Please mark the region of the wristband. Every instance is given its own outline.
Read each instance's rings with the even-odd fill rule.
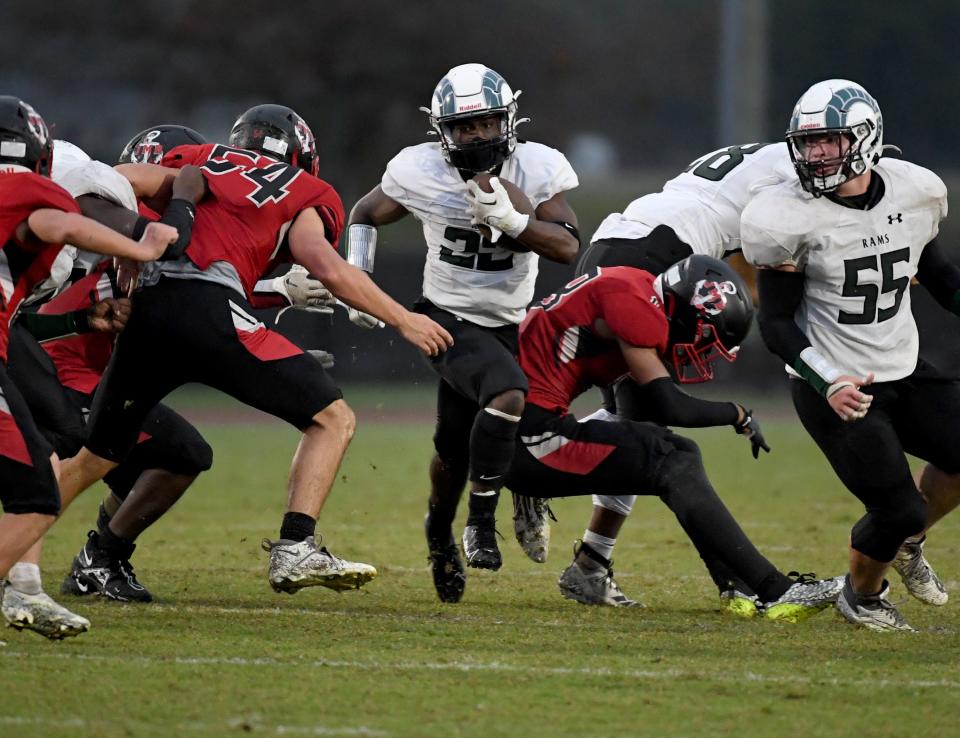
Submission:
[[[178,238],[174,243],[169,245],[159,260],[163,261],[176,260],[182,256],[190,241],[195,217],[195,205],[186,199],[172,199],[159,222],[175,227],[178,232]]]
[[[352,265],[368,273],[373,273],[376,252],[377,236],[377,228],[364,224],[351,224],[348,229],[347,262]]]
[[[131,239],[135,241],[139,241],[143,237],[145,229],[152,221],[144,216],[138,216],[137,220],[132,230]]]
[[[841,374],[840,370],[836,369],[829,361],[812,346],[803,349],[794,364],[793,369],[815,389],[819,394],[826,396],[827,391]]]

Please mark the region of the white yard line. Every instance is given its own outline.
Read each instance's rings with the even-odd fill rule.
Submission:
[[[579,676],[643,681],[656,680],[692,680],[741,684],[745,682],[821,686],[863,687],[868,689],[939,688],[952,690],[960,689],[960,681],[947,679],[928,680],[912,679],[880,679],[807,677],[800,675],[778,676],[749,671],[734,673],[710,674],[700,669],[622,669],[579,667],[551,667],[500,662],[458,662],[352,661],[325,659],[286,660],[269,657],[255,658],[233,657],[172,657],[128,656],[55,652],[42,652],[0,651],[0,661],[8,657],[19,658],[155,665],[210,666],[304,668],[333,668],[354,670],[427,672],[431,671],[513,673],[536,677],[563,676]]]
[[[78,718],[60,719],[35,716],[28,717],[0,715],[0,725],[21,726],[37,725],[58,728],[91,729],[109,725],[119,725],[143,729],[153,729],[162,733],[175,735],[190,732],[221,732],[240,729],[252,732],[265,732],[278,735],[337,736],[390,736],[389,732],[364,726],[352,727],[331,727],[319,725],[289,725],[264,723],[260,720],[238,718],[220,723],[195,721],[175,723],[154,723],[131,719],[114,720],[108,719],[90,721]]]

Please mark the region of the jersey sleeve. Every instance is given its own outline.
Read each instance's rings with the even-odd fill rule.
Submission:
[[[334,248],[337,248],[339,239],[343,231],[346,218],[344,207],[340,196],[330,184],[317,178],[311,177],[313,188],[313,192],[307,205],[313,205],[324,224],[326,238]]]
[[[751,265],[758,267],[774,267],[788,265],[802,269],[806,259],[806,249],[803,242],[803,228],[796,228],[792,214],[795,199],[779,194],[775,190],[765,192],[752,199],[742,213],[740,226],[742,247],[744,256]]]
[[[413,209],[414,203],[414,189],[410,185],[416,176],[415,154],[411,146],[400,152],[392,159],[388,163],[381,180],[381,188],[386,195],[408,209]]]
[[[600,315],[610,329],[620,340],[635,346],[655,349],[660,353],[666,352],[669,329],[667,321],[659,300],[649,287],[636,283],[629,279],[613,278],[608,287],[598,295],[599,309]]]
[[[61,210],[66,212],[79,213],[79,207],[71,195],[61,187],[45,177],[31,173],[0,174],[0,244],[4,243],[12,237],[17,226],[28,218],[34,211],[45,208]]]
[[[186,144],[173,148],[165,153],[161,162],[162,166],[173,168],[181,168],[190,165],[200,166],[207,161],[215,145],[213,144]]]
[[[578,177],[567,159],[560,151],[541,144],[531,143],[525,143],[518,146],[532,147],[529,153],[530,161],[524,163],[524,167],[531,179],[530,183],[531,187],[527,194],[533,206],[537,207],[560,193],[575,189],[579,184]]]
[[[137,201],[132,188],[128,180],[111,167],[99,161],[92,161],[73,167],[57,182],[74,197],[91,194],[101,197],[123,207],[135,211],[137,207]]]

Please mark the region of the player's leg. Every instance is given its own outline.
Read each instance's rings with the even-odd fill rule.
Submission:
[[[355,430],[355,416],[319,361],[255,318],[248,303],[230,289],[212,285],[191,285],[191,290],[180,290],[178,296],[190,310],[207,316],[202,328],[186,326],[183,342],[193,350],[197,360],[196,379],[297,427],[303,434],[292,461],[287,486],[287,505],[277,542],[264,539],[263,546],[271,555],[268,580],[274,590],[293,593],[302,588],[317,585],[339,590],[358,588],[376,576],[375,567],[338,558],[316,542],[316,529],[318,516],[329,494],[341,462]]]
[[[960,441],[957,434],[948,430],[956,426],[956,418],[960,416],[960,382],[951,380],[921,379],[914,376],[904,382],[906,387],[892,417],[906,452],[929,461],[917,474],[916,481],[920,491],[927,503],[927,522],[924,532],[908,538],[897,552],[893,565],[910,594],[926,604],[943,605],[949,600],[947,590],[924,555],[924,548],[927,531],[960,504]]]
[[[438,386],[437,407],[437,422],[433,438],[435,453],[431,460],[429,471],[431,490],[424,524],[428,547],[428,556],[435,588],[440,601],[457,603],[464,595],[466,572],[453,535],[452,528],[458,505],[467,481],[470,457],[470,439],[477,408],[475,401],[465,397],[452,388],[445,380],[440,379]]]
[[[30,566],[21,566],[14,571],[15,565],[24,559],[56,519],[60,506],[55,470],[56,456],[33,422],[25,403],[0,362],[0,499],[4,512],[0,520],[0,609],[6,622],[16,628],[34,630],[52,639],[57,639],[80,634],[89,628],[89,621],[61,607],[46,595],[40,587],[39,571]]]
[[[84,546],[74,559],[71,569],[60,588],[62,592],[76,595],[97,594],[112,600],[146,602],[153,600],[150,592],[138,581],[130,559],[135,549],[138,536],[171,508],[180,498],[200,473],[211,467],[212,451],[198,431],[183,418],[164,405],[157,405],[146,417],[138,442],[124,461],[103,478],[111,491],[100,507],[96,529],[90,531]]]
[[[895,384],[875,385],[866,390],[874,396],[869,413],[862,419],[851,422],[842,421],[823,398],[805,382],[794,380],[791,385],[794,404],[803,425],[824,454],[841,481],[865,505],[866,513],[853,527],[850,538],[850,569],[837,606],[840,613],[850,621],[875,630],[912,630],[897,610],[885,597],[887,586],[885,575],[905,539],[922,531],[926,527],[927,507],[914,482],[899,438],[889,414],[896,403],[898,388]]]
[[[828,605],[836,596],[837,584],[832,581],[793,581],[781,573],[757,551],[709,484],[696,444],[656,425],[643,423],[591,421],[579,424],[569,416],[558,417],[536,408],[529,408],[521,425],[521,439],[509,480],[512,490],[527,495],[548,488],[552,496],[583,495],[588,488],[599,494],[621,495],[633,492],[659,495],[700,550],[719,560],[752,588],[769,607],[770,616],[779,619],[798,620]]]

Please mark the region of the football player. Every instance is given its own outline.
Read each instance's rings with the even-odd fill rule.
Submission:
[[[0,252],[0,500],[6,513],[0,519],[0,570],[3,617],[15,628],[28,628],[54,639],[78,634],[89,628],[89,622],[64,610],[29,582],[25,592],[6,581],[9,571],[55,521],[61,507],[57,483],[58,457],[38,430],[16,386],[8,379],[6,368],[9,328],[19,316],[25,300],[37,291],[56,287],[53,269],[67,242],[89,251],[136,260],[150,260],[159,257],[178,235],[172,228],[158,223],[145,228],[140,244],[81,215],[79,207],[67,191],[50,181],[53,145],[43,119],[29,105],[15,97],[4,96],[0,98]],[[118,304],[105,303],[104,310],[81,310],[30,322],[40,337],[92,330],[112,330],[126,318]]]
[[[613,213],[604,219],[578,260],[577,275],[588,273],[595,267],[632,266],[658,275],[671,265],[691,255],[701,254],[729,261],[755,292],[755,273],[740,256],[740,215],[755,190],[796,177],[785,142],[772,144],[754,143],[725,147],[696,158],[679,176],[668,181],[660,192],[648,194],[631,202],[623,213]],[[614,497],[595,494],[593,514],[571,564],[557,582],[563,595],[588,604],[615,605],[630,602],[611,580],[601,577],[588,554],[611,560],[618,534],[637,496]],[[662,419],[662,408],[677,390],[668,378],[642,386],[629,376],[602,390],[604,411],[594,417],[608,417],[608,412],[635,421]],[[757,614],[758,599],[743,582],[720,575],[716,580],[725,609],[749,618]],[[567,583],[584,580],[592,566],[594,588],[571,590]],[[711,564],[708,568],[716,575],[722,573],[722,568]],[[699,377],[679,377],[681,382]]]
[[[741,223],[744,254],[760,269],[758,282],[761,301],[760,326],[768,347],[786,362],[797,415],[844,484],[866,506],[866,513],[853,527],[850,538],[850,570],[836,607],[848,621],[876,630],[913,630],[887,597],[885,573],[892,563],[911,594],[927,604],[944,605],[948,594],[923,555],[924,532],[960,501],[960,448],[952,428],[960,411],[960,383],[943,377],[918,355],[918,333],[910,305],[910,281],[914,276],[946,309],[957,312],[960,301],[960,269],[949,261],[936,240],[940,221],[947,213],[947,191],[941,179],[928,170],[905,161],[883,157],[883,123],[878,103],[861,85],[836,78],[815,84],[798,99],[785,137],[799,179],[765,190],[747,205]],[[905,452],[928,461],[918,487],[911,476]]]
[[[440,322],[457,340],[452,349],[432,359],[432,366],[439,376],[434,455],[430,464],[431,492],[425,526],[435,591],[443,602],[459,602],[465,587],[465,571],[454,542],[452,526],[460,496],[469,477],[471,492],[463,548],[469,566],[497,570],[502,562],[496,539],[495,514],[499,492],[513,453],[516,433],[528,384],[516,361],[517,328],[533,295],[539,257],[572,264],[579,246],[576,218],[564,194],[578,185],[577,177],[562,153],[544,145],[518,140],[517,96],[501,75],[484,65],[472,63],[451,68],[436,86],[428,113],[431,129],[439,140],[405,148],[388,163],[381,182],[355,205],[350,214],[348,260],[372,271],[378,228],[411,214],[421,222],[427,247],[422,297],[414,309]],[[541,563],[547,556],[546,501],[517,499],[515,530],[527,555]],[[515,184],[530,201],[534,215],[519,213],[498,177]],[[491,193],[482,191],[472,179],[482,173],[494,174]],[[363,316],[351,314],[353,322],[363,324]]]
[[[532,308],[520,328],[520,365],[531,382],[527,402],[520,424],[516,452],[506,485],[517,494],[538,495],[548,489],[550,496],[654,494],[670,508],[708,566],[720,566],[758,595],[766,618],[797,622],[833,603],[839,588],[839,580],[814,580],[799,575],[795,581],[780,572],[756,550],[710,485],[696,444],[660,425],[626,420],[577,419],[569,410],[570,403],[591,386],[607,386],[627,372],[642,385],[694,373],[707,380],[712,374],[712,364],[721,358],[733,361],[754,317],[747,285],[728,265],[710,257],[695,254],[658,275],[630,267],[593,268]],[[731,426],[748,439],[756,452],[765,444],[757,422],[744,407],[735,403],[706,401],[676,392],[662,409],[661,423],[691,426]],[[579,552],[595,564],[568,578],[567,588],[571,595],[595,589],[594,578],[606,579],[616,597],[611,562],[587,546]]]
[[[286,251],[346,303],[370,313],[397,329],[404,338],[429,355],[441,352],[453,341],[446,331],[428,318],[405,310],[377,288],[364,272],[343,262],[334,249],[345,217],[339,197],[330,185],[317,178],[316,142],[306,122],[289,107],[261,104],[241,115],[231,131],[229,145],[211,144],[179,147],[163,160],[174,168],[148,164],[127,164],[117,167],[131,181],[136,195],[155,211],[195,220],[191,241],[179,240],[143,278],[133,297],[133,318],[119,338],[110,365],[95,395],[86,447],[64,465],[61,491],[64,505],[123,460],[135,444],[146,415],[169,392],[191,380],[209,385],[295,425],[303,433],[290,473],[287,508],[277,541],[262,543],[270,553],[269,582],[275,591],[293,593],[304,587],[320,585],[338,590],[358,588],[377,575],[373,566],[342,560],[320,545],[315,536],[316,523],[354,429],[355,416],[317,360],[252,316],[249,298],[257,282]],[[197,164],[202,175],[195,194],[170,198],[170,180]]]

